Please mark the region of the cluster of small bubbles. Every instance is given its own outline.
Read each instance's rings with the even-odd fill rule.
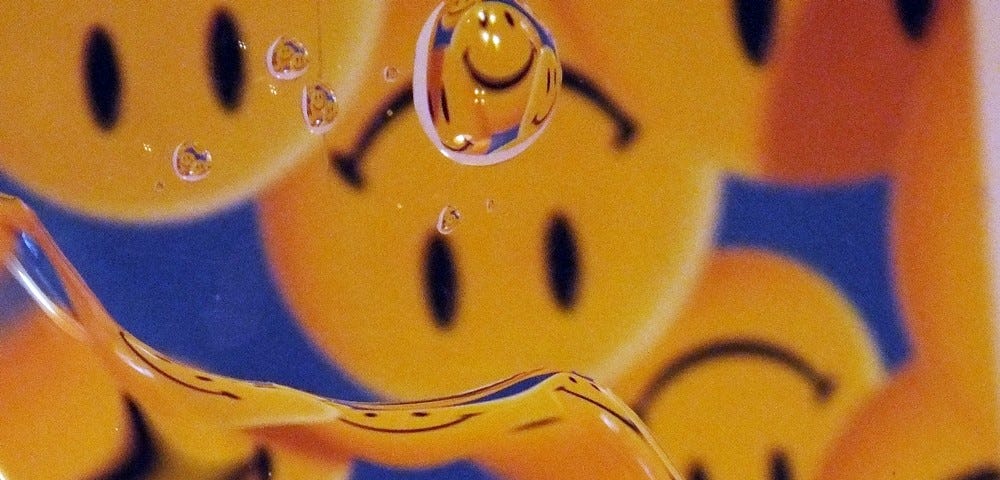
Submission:
[[[142,146],[142,148],[145,152],[150,153],[153,151],[153,148],[151,144],[147,143],[143,143]]]
[[[444,235],[447,235],[453,232],[461,220],[462,216],[461,212],[456,208],[450,205],[448,205],[441,210],[438,216],[436,227],[439,232]]]
[[[386,66],[383,70],[383,78],[386,82],[391,83],[395,82],[399,77],[400,72],[396,67],[392,66]]]
[[[336,95],[330,87],[323,83],[315,83],[304,88],[302,95],[302,111],[307,126],[312,133],[321,134],[330,130],[339,111]]]
[[[177,146],[173,154],[172,162],[173,168],[178,177],[185,181],[192,182],[201,180],[209,174],[212,164],[212,157],[209,151],[192,142],[186,142]]]
[[[269,93],[272,95],[278,95],[279,91],[276,85],[272,84],[268,84]]]
[[[308,51],[302,42],[292,38],[282,36],[275,40],[267,51],[266,64],[271,75],[282,80],[289,80],[297,78],[305,73],[309,65],[309,56]]]

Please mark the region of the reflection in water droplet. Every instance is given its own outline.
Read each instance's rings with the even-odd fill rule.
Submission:
[[[321,83],[317,83],[303,88],[302,101],[303,114],[307,125],[312,133],[321,134],[330,130],[337,115],[339,110],[336,96],[333,91],[328,85]]]
[[[212,164],[212,157],[210,152],[191,142],[181,143],[174,151],[172,162],[175,173],[183,180],[191,182],[197,181],[204,178],[209,174]]]
[[[266,61],[268,69],[272,76],[282,80],[288,80],[296,78],[304,74],[308,68],[309,62],[309,56],[308,51],[303,43],[295,39],[282,36],[277,39],[268,49]]]
[[[427,20],[418,40],[414,66],[413,83],[414,105],[422,127],[431,140],[446,157],[465,165],[489,165],[508,160],[528,148],[548,125],[561,87],[563,74],[553,39],[544,26],[524,7],[514,1],[448,0],[437,8]]]
[[[383,71],[383,77],[385,81],[390,83],[394,82],[398,79],[399,75],[399,71],[396,67],[390,66],[386,66]]]
[[[450,205],[444,207],[439,214],[436,227],[441,234],[447,235],[453,232],[461,220],[461,212],[456,208]]]

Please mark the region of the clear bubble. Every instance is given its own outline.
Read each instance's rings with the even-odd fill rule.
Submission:
[[[317,134],[325,133],[331,129],[339,111],[336,95],[330,87],[323,83],[316,83],[304,88],[302,95],[302,105],[303,115],[306,123],[311,132]]]
[[[201,180],[209,174],[212,166],[212,157],[209,151],[192,142],[185,142],[177,146],[173,153],[172,164],[175,172],[182,180],[193,182]]]
[[[271,75],[282,80],[289,80],[297,78],[305,73],[309,65],[309,56],[308,51],[302,42],[292,38],[282,36],[275,40],[267,51],[266,64]]]
[[[396,67],[392,66],[386,66],[383,70],[383,79],[387,82],[391,83],[397,81],[400,73]]]
[[[441,234],[447,235],[453,232],[461,220],[462,216],[461,212],[455,207],[448,205],[443,208],[439,214],[436,227]]]
[[[562,83],[563,73],[554,42],[547,30],[527,8],[515,1],[447,0],[434,11],[424,25],[417,42],[413,79],[414,104],[421,126],[432,142],[448,158],[465,165],[490,165],[508,160],[525,150],[539,137],[550,121]]]

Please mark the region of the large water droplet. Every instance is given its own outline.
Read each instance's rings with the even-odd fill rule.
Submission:
[[[172,164],[175,172],[182,180],[193,182],[203,179],[209,174],[212,164],[212,157],[209,151],[192,142],[185,142],[177,146],[173,153]]]
[[[321,134],[330,130],[339,111],[336,95],[330,87],[323,83],[317,83],[303,88],[302,101],[302,105],[303,115],[306,123],[311,132],[317,134]]]
[[[455,207],[448,205],[443,208],[439,214],[436,226],[437,230],[442,234],[447,235],[453,232],[461,220],[461,212]]]
[[[413,77],[414,106],[424,131],[443,154],[458,163],[469,165],[490,165],[507,160],[522,152],[536,140],[549,123],[562,82],[562,70],[551,35],[526,7],[514,0],[446,0],[430,15],[418,38]]]
[[[267,51],[266,61],[268,69],[272,76],[282,80],[288,80],[296,78],[304,74],[308,68],[309,62],[309,56],[308,51],[302,42],[292,38],[282,36],[275,40]]]

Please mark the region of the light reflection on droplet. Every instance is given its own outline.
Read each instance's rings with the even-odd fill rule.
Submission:
[[[303,88],[302,99],[302,109],[305,122],[310,131],[315,134],[321,134],[330,130],[339,111],[336,95],[330,87],[323,83],[317,83]]]
[[[185,181],[192,182],[198,181],[204,179],[209,173],[212,167],[212,156],[209,151],[192,142],[186,142],[179,145],[174,151],[172,161],[173,168],[178,177]]]
[[[272,43],[267,52],[266,63],[270,74],[276,78],[283,80],[291,80],[304,74],[309,67],[309,57],[308,50],[302,42],[292,38],[281,36]]]
[[[460,222],[462,217],[461,212],[455,207],[448,205],[442,209],[438,216],[436,227],[441,234],[446,235],[451,234]]]
[[[469,165],[490,165],[508,160],[528,148],[549,124],[561,86],[563,73],[554,42],[547,30],[529,10],[518,2],[449,0],[440,5],[429,17],[418,39],[413,72],[414,105],[423,130],[445,156],[459,163]],[[439,32],[451,32],[445,39]]]

